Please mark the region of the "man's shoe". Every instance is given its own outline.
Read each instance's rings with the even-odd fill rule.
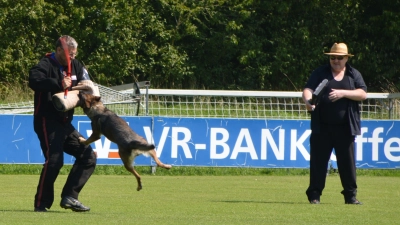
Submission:
[[[63,197],[60,203],[60,206],[65,209],[71,209],[72,211],[79,212],[86,212],[90,210],[90,208],[85,206],[80,202],[76,199],[72,197],[68,196],[64,197]]]
[[[350,204],[359,205],[363,205],[361,204],[363,203],[358,200],[354,198],[351,199],[347,201],[345,201],[345,204]]]
[[[320,200],[316,199],[312,200],[311,199],[310,204],[320,204]]]
[[[42,207],[35,207],[34,210],[34,212],[47,212],[46,208]]]

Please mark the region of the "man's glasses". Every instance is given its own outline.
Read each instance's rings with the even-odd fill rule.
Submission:
[[[72,53],[74,52],[70,52],[69,55],[71,57],[76,57],[78,54],[78,52]],[[64,49],[60,47],[63,51]]]
[[[343,60],[344,56],[330,56],[330,60],[335,60],[336,59],[340,61],[341,60]]]

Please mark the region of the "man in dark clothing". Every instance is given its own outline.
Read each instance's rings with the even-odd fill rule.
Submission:
[[[345,204],[363,204],[355,198],[357,192],[354,144],[355,136],[361,133],[359,102],[365,100],[367,96],[366,92],[367,88],[360,72],[347,63],[349,57],[354,56],[348,53],[346,44],[342,43],[335,43],[332,47],[330,53],[324,53],[330,56],[330,64],[322,66],[313,71],[303,91],[303,101],[305,102],[307,110],[311,112],[311,128],[312,132],[310,138],[310,183],[306,192],[308,199],[311,204],[320,204],[320,197],[325,186],[327,166],[334,147],[337,159],[339,173],[343,189],[342,193],[345,200]],[[316,88],[324,79],[329,80],[319,99],[318,104],[312,105],[310,100]]]
[[[75,59],[78,45],[74,38],[64,35],[57,40],[55,52],[48,53],[41,59],[39,63],[31,68],[29,72],[29,87],[34,90],[34,129],[38,137],[45,160],[41,173],[34,201],[34,211],[40,212],[44,212],[52,206],[54,199],[54,183],[64,162],[64,152],[75,157],[75,161],[62,191],[60,206],[63,208],[79,212],[89,211],[90,209],[78,201],[78,195],[94,171],[96,164],[96,157],[91,147],[80,144],[78,139],[81,135],[74,127],[71,122],[73,118],[74,109],[64,112],[57,111],[52,102],[52,95],[58,93],[77,85],[82,80],[89,79],[88,74],[82,63]],[[67,65],[70,60],[70,66]]]

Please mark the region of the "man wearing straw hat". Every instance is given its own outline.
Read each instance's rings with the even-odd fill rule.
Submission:
[[[323,53],[329,56],[329,63],[320,67],[313,71],[303,90],[303,97],[307,110],[311,112],[311,128],[312,132],[310,138],[310,177],[309,186],[306,192],[308,199],[311,204],[320,204],[320,197],[325,186],[327,167],[333,148],[335,151],[340,178],[343,189],[342,193],[346,204],[354,204],[361,205],[362,203],[356,199],[357,190],[354,145],[355,136],[361,133],[359,102],[366,99],[367,88],[360,72],[349,65],[348,59],[354,55],[348,53],[347,45],[343,43],[334,43],[329,53]],[[319,96],[317,103],[310,103],[314,92],[319,84],[325,79],[328,81],[325,87]]]
[[[34,211],[39,212],[45,212],[52,206],[54,199],[54,183],[64,162],[64,152],[75,157],[75,161],[62,191],[60,206],[66,209],[70,209],[77,212],[83,212],[91,210],[78,201],[78,195],[94,171],[96,164],[96,157],[91,147],[83,145],[79,141],[79,137],[83,137],[74,127],[71,122],[73,118],[74,110],[73,108],[65,112],[56,110],[51,97],[60,91],[64,96],[64,91],[73,87],[83,80],[89,79],[87,72],[82,63],[75,59],[78,45],[74,38],[64,35],[57,40],[55,48],[55,52],[48,53],[40,60],[38,64],[32,67],[29,72],[29,86],[34,92],[34,130],[38,137],[45,159],[38,184],[34,202]],[[66,76],[68,72],[71,76]],[[72,96],[65,95],[67,98]]]

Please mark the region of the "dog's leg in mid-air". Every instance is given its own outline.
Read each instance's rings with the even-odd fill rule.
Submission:
[[[166,164],[162,163],[157,156],[155,149],[143,151],[144,152],[140,153],[133,151],[127,151],[123,149],[119,148],[119,154],[122,161],[126,170],[130,172],[134,175],[137,180],[138,186],[136,191],[140,191],[142,188],[141,178],[137,171],[134,169],[133,162],[136,156],[143,153],[146,154],[150,155],[154,160],[158,166],[167,169],[169,169],[173,166]]]
[[[121,149],[119,149],[119,154],[122,161],[126,170],[130,172],[134,175],[137,180],[138,185],[137,190],[138,191],[140,191],[142,189],[141,178],[140,176],[134,168],[132,162],[133,164],[134,159],[137,155],[132,154],[125,151],[121,151]]]
[[[136,140],[132,142],[131,142],[129,147],[132,149],[137,149],[141,151],[145,154],[150,155],[154,160],[158,166],[163,168],[168,169],[172,168],[172,166],[167,164],[162,163],[159,159],[155,150],[155,148],[154,144],[149,144],[144,138],[140,136],[136,136]]]
[[[163,168],[168,169],[172,168],[172,166],[167,164],[162,163],[157,156],[156,152],[153,148],[152,150],[150,150],[147,152],[154,160],[158,166]]]
[[[91,125],[92,125],[92,129],[93,133],[91,135],[88,139],[82,138],[84,137],[79,137],[80,144],[81,143],[85,145],[88,145],[100,139],[101,138],[101,134],[100,130],[101,128],[96,127],[96,123],[92,122]]]
[[[79,142],[85,145],[88,145],[101,138],[99,137],[101,136],[97,137],[92,135],[92,137],[91,135],[88,139],[82,138],[84,137],[79,137]]]

